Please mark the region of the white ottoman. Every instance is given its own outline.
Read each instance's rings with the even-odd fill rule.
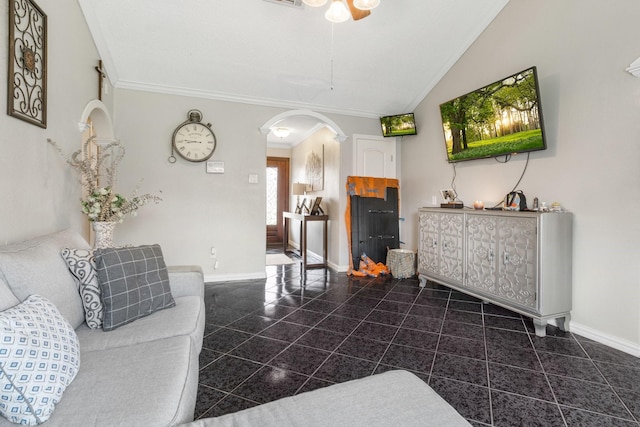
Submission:
[[[406,371],[390,371],[384,373],[334,385],[271,402],[234,413],[214,418],[203,419],[184,425],[191,427],[220,427],[243,426],[279,427],[325,427],[329,426],[360,427],[454,427],[461,426],[470,427],[469,423],[432,389],[418,377]]]

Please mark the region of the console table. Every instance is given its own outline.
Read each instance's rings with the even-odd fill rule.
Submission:
[[[327,228],[328,215],[310,215],[298,214],[290,212],[283,212],[283,221],[284,225],[283,236],[283,248],[286,254],[288,243],[289,228],[288,227],[290,220],[295,220],[300,222],[300,251],[302,258],[303,269],[323,268],[327,268]],[[323,223],[323,261],[320,263],[309,264],[307,260],[307,227],[309,222],[318,222],[318,221]]]

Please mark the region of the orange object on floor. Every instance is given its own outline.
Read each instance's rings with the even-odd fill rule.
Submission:
[[[346,185],[347,195],[347,204],[345,213],[346,229],[348,238],[349,260],[349,268],[346,274],[360,276],[354,268],[353,262],[351,242],[351,233],[352,229],[351,218],[351,196],[385,198],[387,188],[400,188],[398,179],[353,176],[348,176]],[[363,272],[362,277],[368,274]]]
[[[376,263],[370,258],[366,254],[362,253],[358,272],[353,272],[353,274],[362,277],[366,276],[373,277],[377,277],[381,275],[389,274],[390,272],[389,268],[384,264],[380,262]]]

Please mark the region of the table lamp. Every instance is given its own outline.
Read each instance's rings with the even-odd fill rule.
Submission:
[[[305,195],[306,189],[306,184],[302,183],[293,183],[292,188],[292,195],[297,196],[297,204],[295,212],[296,214],[302,213],[302,210],[304,206],[304,201],[302,205],[300,205],[300,197],[301,195]]]

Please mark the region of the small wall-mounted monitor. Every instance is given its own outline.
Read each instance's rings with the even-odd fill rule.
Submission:
[[[381,117],[380,120],[383,137],[391,137],[409,135],[417,135],[414,113],[406,113],[404,114],[394,115]]]

